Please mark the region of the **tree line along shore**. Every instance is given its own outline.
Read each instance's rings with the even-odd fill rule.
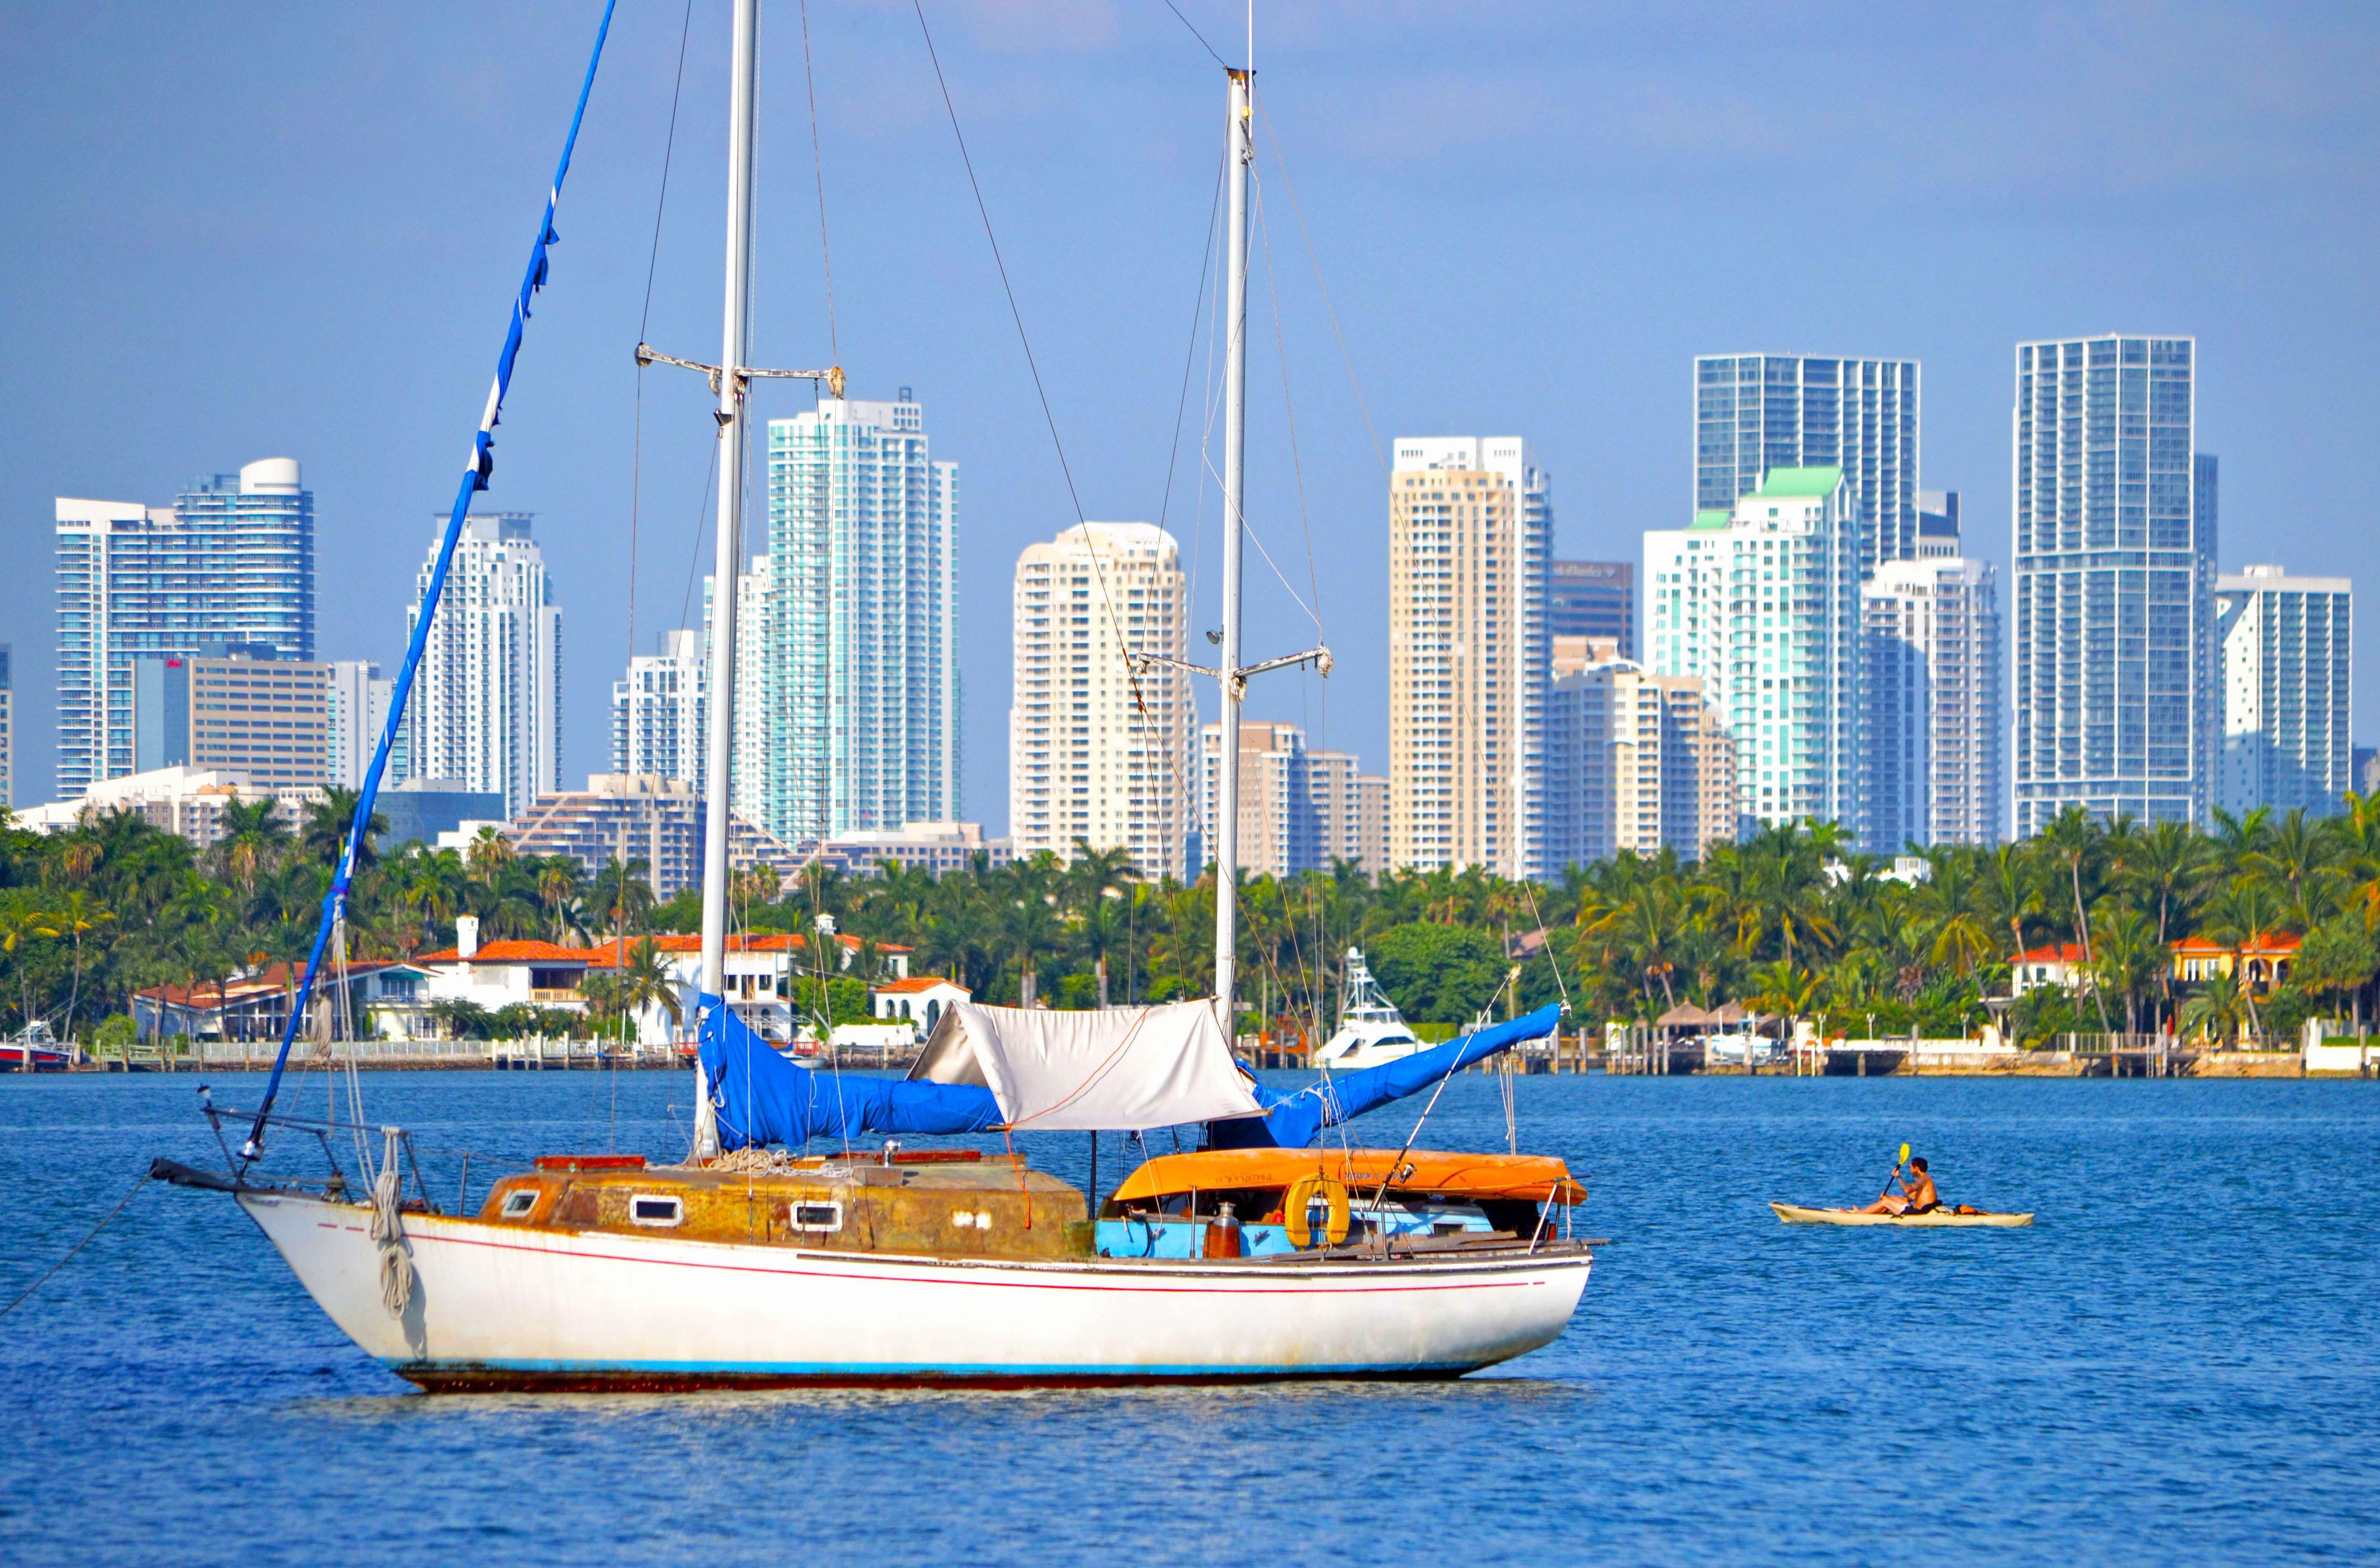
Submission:
[[[1683,1003],[1809,1023],[1823,1035],[1972,1037],[1998,1013],[2012,1044],[2042,1048],[2070,1033],[2167,1034],[2208,1044],[2292,1044],[2307,1017],[2351,1018],[2357,1035],[2380,974],[2380,796],[2348,796],[2339,815],[2215,814],[2211,829],[2066,814],[2031,840],[1992,847],[1937,845],[1890,863],[1855,852],[1834,824],[1767,828],[1695,860],[1625,854],[1534,885],[1472,869],[1367,873],[1343,861],[1327,871],[1242,878],[1242,1027],[1318,1039],[1332,1027],[1345,950],[1361,947],[1381,985],[1416,1025],[1447,1027],[1565,999],[1573,1027],[1650,1022]],[[206,986],[306,957],[355,798],[336,790],[287,823],[266,803],[227,808],[220,840],[201,851],[128,811],[101,815],[53,835],[0,827],[0,1005],[65,1039],[129,1039],[133,993],[157,985]],[[936,875],[889,864],[864,877],[819,867],[789,878],[761,868],[735,875],[730,921],[749,933],[816,931],[822,915],[857,947],[802,1003],[824,1023],[863,1019],[892,948],[908,949],[911,973],[949,976],[985,1002],[1074,1008],[1204,995],[1212,971],[1213,880],[1137,877],[1123,854],[1080,849],[1070,864],[1050,856]],[[413,845],[365,854],[348,902],[348,949],[355,959],[403,959],[453,944],[457,916],[476,917],[482,940],[533,938],[580,947],[625,937],[630,961],[586,981],[582,1006],[516,1018],[448,1011],[441,1022],[455,1035],[600,1033],[661,980],[640,937],[698,929],[698,893],[656,901],[638,858],[588,871],[574,858],[524,857],[491,829],[463,851]],[[2178,964],[2182,946],[2216,954],[2288,948],[2286,964]],[[2046,953],[2058,959],[2051,983],[2018,984],[2021,960]]]

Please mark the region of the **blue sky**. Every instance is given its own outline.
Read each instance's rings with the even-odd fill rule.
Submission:
[[[1642,529],[1677,526],[1691,504],[1691,358],[1745,350],[1906,356],[1925,361],[1924,482],[1963,492],[1971,552],[2006,562],[2012,346],[2022,338],[2116,330],[2198,336],[2200,445],[2223,458],[2222,559],[2377,579],[2368,523],[2380,376],[2380,9],[2358,6],[1312,4],[1259,8],[1262,223],[1253,299],[1251,518],[1285,582],[1250,555],[1251,655],[1306,646],[1312,599],[1340,661],[1332,681],[1277,676],[1251,704],[1385,763],[1386,503],[1374,434],[1523,432],[1553,473],[1561,553],[1635,559]],[[599,8],[586,0],[531,5],[12,6],[0,10],[0,344],[10,383],[0,426],[0,638],[15,645],[22,804],[51,795],[54,495],[168,502],[182,480],[265,456],[298,456],[319,504],[321,656],[396,659],[412,578],[460,465]],[[1214,618],[1215,486],[1198,484],[1202,341],[1170,503],[1166,471],[1223,124],[1221,72],[1161,0],[941,1],[926,7],[1087,513],[1171,522],[1201,565],[1202,621]],[[1004,824],[1009,579],[1017,550],[1075,520],[908,3],[810,0],[838,352],[858,397],[917,389],[937,456],[961,463],[966,815]],[[565,607],[565,781],[606,765],[608,692],[628,650],[632,508],[637,650],[682,619],[710,440],[698,381],[648,371],[638,444],[634,366],[685,0],[624,0],[558,225],[564,237],[503,426],[492,505],[532,510]],[[830,351],[798,3],[770,0],[763,36],[759,360],[808,365]],[[648,334],[694,359],[717,349],[726,0],[697,0]],[[1240,55],[1238,6],[1178,0],[1218,50]],[[2380,684],[2358,689],[2361,731],[2380,737]],[[805,407],[799,384],[768,394],[776,415]]]

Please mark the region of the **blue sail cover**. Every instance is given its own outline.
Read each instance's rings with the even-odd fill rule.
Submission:
[[[1002,1121],[998,1102],[988,1088],[810,1071],[786,1061],[772,1045],[751,1031],[716,994],[699,994],[698,1052],[714,1106],[720,1147],[724,1150],[773,1144],[797,1148],[812,1136],[844,1138],[872,1135],[943,1135],[974,1133],[996,1128]]]
[[[1560,1020],[1560,1006],[1550,1003],[1534,1013],[1376,1067],[1330,1076],[1293,1095],[1283,1096],[1257,1083],[1253,1088],[1266,1116],[1208,1123],[1208,1147],[1222,1149],[1258,1147],[1304,1148],[1323,1130],[1415,1093],[1477,1062],[1521,1042],[1551,1034]]]

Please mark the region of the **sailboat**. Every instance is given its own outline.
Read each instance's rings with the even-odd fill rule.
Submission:
[[[426,1389],[665,1389],[801,1384],[1073,1384],[1457,1376],[1540,1347],[1560,1333],[1582,1297],[1594,1254],[1566,1228],[1582,1191],[1559,1159],[1317,1145],[1322,1132],[1555,1027],[1554,1007],[1287,1095],[1262,1085],[1233,1054],[1234,771],[1223,770],[1214,997],[1084,1013],[956,1004],[957,1023],[908,1079],[816,1072],[786,1061],[723,1001],[735,603],[723,595],[713,622],[695,1147],[675,1165],[630,1155],[553,1154],[497,1180],[473,1212],[444,1212],[420,1184],[402,1129],[382,1129],[377,1161],[357,1126],[367,1192],[350,1194],[344,1176],[267,1179],[266,1140],[325,1129],[273,1111],[303,999],[257,1111],[208,1110],[219,1131],[237,1114],[248,1134],[221,1173],[159,1160],[157,1177],[230,1194],[341,1330],[393,1372]],[[735,0],[723,353],[714,368],[720,446],[719,581],[734,580],[749,413],[748,310],[758,0]],[[1239,605],[1248,168],[1254,155],[1249,71],[1229,70],[1230,230],[1225,608],[1220,678],[1228,734],[1247,676],[1328,653],[1240,664]],[[1012,1152],[1017,1132],[1147,1133],[1196,1125],[1201,1147],[1148,1159],[1102,1201]],[[488,479],[492,436],[532,294],[546,279],[557,175],[448,534]],[[310,993],[337,922],[389,743],[382,735],[303,982]],[[1000,1134],[1001,1148],[903,1148],[903,1138]],[[423,614],[391,708],[399,714],[431,613]]]

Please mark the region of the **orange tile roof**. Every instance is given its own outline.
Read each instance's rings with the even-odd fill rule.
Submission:
[[[602,948],[575,948],[540,940],[507,939],[482,942],[468,962],[485,964],[513,964],[586,965],[591,966],[612,966],[615,961],[609,954],[609,942]],[[420,964],[458,964],[467,961],[456,948],[418,955],[414,962]]]
[[[808,943],[803,933],[742,933],[728,936],[727,951],[768,953],[807,951]],[[665,953],[688,953],[700,951],[700,937],[697,934],[672,934],[653,937],[658,951]],[[837,934],[836,942],[845,950],[856,952],[863,944],[861,939],[846,934]],[[913,950],[900,944],[878,943],[878,952],[905,954]]]
[[[2078,964],[2085,961],[2083,950],[2080,944],[2063,943],[2051,946],[2045,946],[2026,950],[2019,954],[2018,963],[2038,963]]]
[[[277,960],[253,975],[234,977],[228,982],[228,995],[234,1003],[293,990],[303,969]],[[135,994],[170,1006],[222,1006],[226,987],[217,981],[203,981],[193,987],[170,984],[139,990]],[[351,960],[346,968],[351,978],[387,968],[400,966],[395,960]],[[328,966],[317,978],[318,987],[335,985],[335,974]]]
[[[971,995],[966,988],[945,977],[936,976],[916,976],[892,981],[875,988],[879,992],[900,993],[916,993],[940,987],[949,986]]]

